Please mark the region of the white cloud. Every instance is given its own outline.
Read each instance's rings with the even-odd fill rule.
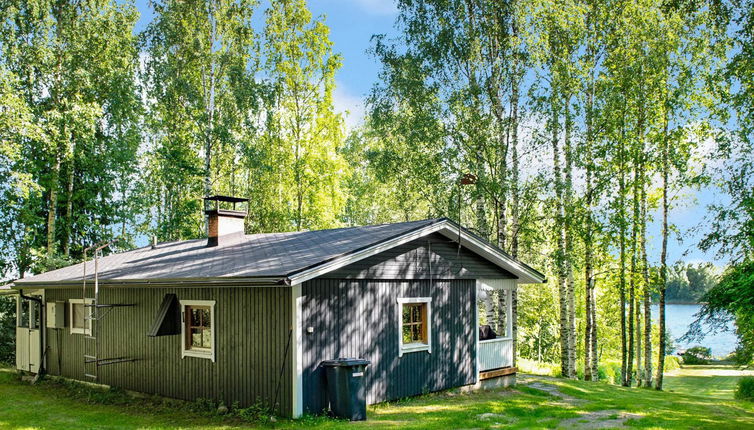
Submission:
[[[346,126],[349,131],[362,124],[365,113],[364,100],[361,98],[351,93],[345,85],[341,82],[337,82],[335,90],[333,94],[333,101],[337,112],[342,112],[344,117]]]

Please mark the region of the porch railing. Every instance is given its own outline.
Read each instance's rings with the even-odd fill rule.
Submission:
[[[479,370],[483,371],[512,366],[513,362],[513,340],[510,338],[497,338],[495,339],[479,341]]]

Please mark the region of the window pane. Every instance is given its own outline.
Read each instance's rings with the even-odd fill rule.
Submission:
[[[191,346],[194,347],[202,347],[202,329],[198,328],[192,328],[191,331]]]
[[[201,326],[201,316],[199,311],[198,313],[198,309],[192,308],[187,308],[189,309],[190,319],[190,325],[194,327],[197,327]]]
[[[412,321],[415,322],[421,321],[421,305],[417,305],[412,307]]]
[[[404,345],[405,344],[412,343],[411,334],[411,326],[408,326],[404,325],[403,328],[402,332],[403,330],[402,336]]]
[[[402,308],[402,315],[403,323],[409,323],[410,321],[410,306],[406,305],[405,304]]]
[[[20,307],[20,311],[19,326],[22,327],[29,327],[29,300],[21,299]]]
[[[211,327],[210,309],[206,308],[202,308],[199,310],[202,315],[202,322],[203,327],[207,327],[207,328]]]
[[[73,315],[73,328],[81,329],[85,328],[85,309],[84,304],[79,303],[75,303],[72,305]]]
[[[39,329],[41,322],[41,308],[39,302],[31,302],[32,310],[31,315],[30,328],[35,329]]]
[[[202,346],[205,348],[211,348],[212,344],[211,335],[211,330],[207,329],[203,330]]]

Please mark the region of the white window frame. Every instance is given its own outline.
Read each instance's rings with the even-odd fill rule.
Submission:
[[[398,336],[398,343],[399,357],[402,357],[406,353],[410,353],[426,351],[431,354],[432,350],[432,297],[401,297],[397,299],[397,310]],[[427,343],[415,343],[403,344],[403,324],[402,317],[404,304],[409,304],[411,303],[421,303],[426,304],[427,308],[427,322],[426,320]]]
[[[190,357],[209,359],[214,363],[216,360],[216,330],[215,307],[215,301],[211,300],[180,300],[181,310],[181,358]],[[186,306],[202,306],[210,308],[210,313],[211,347],[209,351],[204,351],[193,349],[187,349],[186,340],[186,325],[185,316]]]
[[[92,311],[93,307],[84,306],[85,328],[74,327],[74,305],[90,305],[94,303],[92,299],[69,299],[68,304],[69,324],[70,334],[81,334],[91,336],[92,321],[91,318],[93,313]]]

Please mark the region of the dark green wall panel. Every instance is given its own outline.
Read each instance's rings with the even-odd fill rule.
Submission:
[[[324,275],[323,277],[334,279],[450,279],[465,278],[469,279],[492,278],[515,278],[515,276],[465,248],[458,249],[458,243],[438,233],[403,244],[364,259]]]
[[[326,383],[323,370],[319,365],[321,361],[341,357],[355,357],[369,359],[372,363],[365,375],[368,404],[475,383],[476,375],[475,336],[475,313],[476,281],[471,279],[453,280],[421,280],[399,281],[315,279],[304,283],[302,291],[303,328],[312,327],[313,333],[303,333],[303,384],[304,408],[306,412],[318,413],[327,408]],[[432,353],[422,352],[407,353],[398,357],[398,344],[397,301],[398,297],[432,297]]]
[[[99,367],[99,382],[105,384],[131,390],[189,400],[204,398],[222,400],[229,405],[236,401],[245,406],[261,401],[268,405],[272,403],[281,367],[285,361],[278,399],[280,414],[289,414],[291,407],[291,380],[290,357],[284,357],[286,344],[291,324],[291,289],[286,287],[265,287],[239,288],[105,288],[101,290],[100,303],[134,303],[134,307],[106,309],[107,314],[99,323],[100,358],[127,356],[138,360],[132,363],[122,363]],[[163,298],[166,293],[175,293],[180,300],[215,300],[216,348],[216,362],[207,359],[191,357],[181,358],[181,335],[154,337],[146,336]],[[83,375],[84,335],[72,334],[66,329],[48,329],[48,366],[51,374],[87,381]],[[46,295],[47,302],[81,298],[81,289],[66,290],[48,289]],[[68,308],[66,304],[66,325],[68,325]]]

